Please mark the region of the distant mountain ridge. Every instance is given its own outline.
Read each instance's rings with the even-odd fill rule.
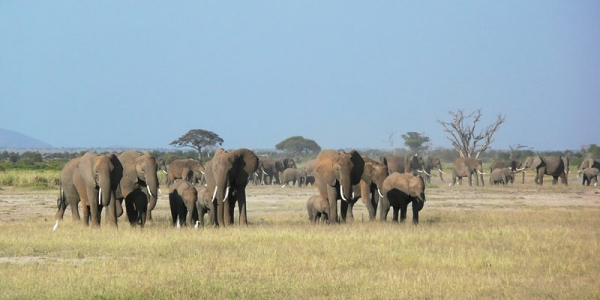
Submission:
[[[1,128],[0,129],[0,148],[28,148],[32,149],[43,148],[54,148],[49,144],[29,136],[13,131]]]

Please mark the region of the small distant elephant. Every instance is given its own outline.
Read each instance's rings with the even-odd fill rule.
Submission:
[[[507,168],[513,171],[513,175],[517,173],[521,173],[522,175],[522,183],[524,183],[525,174],[524,169],[521,162],[514,160],[510,160],[512,161],[494,161],[490,166],[490,175],[495,169],[500,168]],[[491,179],[490,182],[491,184]]]
[[[283,183],[282,189],[284,187],[291,181],[293,182],[292,185],[295,185],[297,181],[298,183],[298,187],[301,187],[303,183],[306,183],[307,173],[304,169],[288,168],[283,171],[283,172],[280,177],[281,183]]]
[[[198,199],[198,193],[196,189],[192,184],[185,180],[178,180],[169,186],[169,201],[172,218],[172,226],[185,225],[193,225],[198,219],[198,213],[196,207],[196,203]]]
[[[588,168],[595,168],[600,169],[600,161],[592,158],[587,158],[583,160],[578,170],[577,177],[579,177],[581,172],[585,169]]]
[[[135,189],[126,196],[125,199],[127,216],[131,226],[141,225],[141,227],[144,227],[146,221],[146,217],[148,206],[148,202],[149,197],[147,194],[147,189]]]
[[[208,213],[208,220],[207,224],[212,224],[212,214],[211,212],[214,206],[212,196],[206,186],[201,185],[196,187],[197,193],[198,200],[197,198],[196,206],[198,213],[198,220],[200,226],[204,226],[204,216]]]
[[[483,187],[484,185],[483,175],[486,174],[483,172],[482,161],[476,158],[468,157],[460,157],[454,160],[453,167],[453,179],[450,185],[451,186],[456,184],[456,180],[458,177],[461,181],[463,177],[469,177],[469,185],[472,186],[472,175],[475,174],[476,185],[479,186],[480,179]]]
[[[490,184],[496,185],[501,183],[504,185],[508,184],[508,182],[513,183],[514,181],[514,174],[512,170],[508,168],[497,168],[492,171],[492,172],[490,176]]]
[[[195,181],[202,181],[205,170],[204,166],[202,164],[199,160],[191,159],[176,159],[169,164],[168,169],[168,185],[172,184],[176,179],[183,179],[188,181],[191,183],[195,183]]]
[[[390,206],[393,207],[393,222],[398,222],[398,212],[400,209],[400,222],[406,221],[407,207],[410,202],[412,202],[413,217],[413,224],[419,224],[418,216],[419,212],[423,207],[426,200],[424,190],[425,192],[425,184],[422,177],[409,174],[402,174],[395,172],[388,176],[384,181],[382,190],[383,194],[383,198],[380,205],[380,221],[386,221]]]
[[[552,184],[557,184],[560,177],[563,184],[568,185],[567,177],[569,166],[569,158],[564,156],[534,156],[532,157],[528,157],[523,164],[523,169],[531,168],[532,169],[536,169],[536,175],[534,180],[536,184],[543,185],[543,181],[544,175],[551,175],[553,178]]]
[[[591,185],[589,184],[594,182],[594,186],[597,186],[598,180],[599,169],[597,168],[586,168],[582,171],[583,173],[583,179],[582,184],[585,185],[587,181],[587,186]]]
[[[440,178],[442,182],[445,182],[443,178],[443,174],[445,174],[442,170],[442,165],[440,159],[436,157],[430,156],[426,156],[424,159],[423,171],[425,175],[424,179],[426,183],[431,183],[431,171],[435,168],[438,170]]]
[[[329,216],[330,206],[328,200],[324,197],[320,195],[313,195],[308,199],[306,207],[307,207],[308,215],[311,223],[316,224],[319,219],[321,220],[321,223],[329,223]]]

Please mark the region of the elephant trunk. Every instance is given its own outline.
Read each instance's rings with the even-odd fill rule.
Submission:
[[[147,176],[146,178],[146,182],[149,195],[148,210],[150,211],[154,209],[157,203],[159,185],[157,176]],[[156,174],[156,172],[152,173],[149,174]]]
[[[443,175],[444,173],[441,168],[438,168],[440,178],[442,182],[445,182],[443,178]]]
[[[350,176],[348,175],[349,176],[342,177],[340,181],[340,195],[342,199],[343,200],[347,202],[348,200],[352,198],[352,193],[353,189],[351,183]]]
[[[216,185],[214,194],[213,199],[217,198],[215,200],[219,202],[217,203],[222,203],[227,199],[229,191],[229,186],[227,178],[227,176],[220,176],[216,181]]]
[[[103,206],[108,206],[111,200],[112,197],[114,202],[114,194],[111,188],[110,174],[105,176],[100,176],[100,179],[98,183],[99,191],[99,204]]]

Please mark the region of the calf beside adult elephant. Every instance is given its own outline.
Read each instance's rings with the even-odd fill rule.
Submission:
[[[122,203],[124,199],[128,216],[136,216],[141,217],[142,214],[138,211],[140,208],[135,205],[132,199],[128,200],[128,196],[131,192],[145,188],[149,198],[145,215],[146,221],[153,219],[151,213],[155,207],[157,202],[159,185],[157,172],[158,170],[158,165],[154,156],[147,152],[142,153],[135,151],[126,151],[118,155],[118,159],[122,165],[123,171],[123,175],[120,181],[116,195],[118,200],[117,211],[118,216],[123,215]],[[130,220],[130,224],[135,225],[141,223],[139,220]]]
[[[511,169],[507,168],[496,168],[491,172],[490,177],[490,184],[495,185],[502,183],[503,185],[507,185],[509,182],[512,183],[514,182],[514,173]]]
[[[192,226],[198,219],[198,212],[196,208],[196,203],[198,199],[198,191],[192,184],[185,180],[179,180],[169,186],[169,202],[172,219],[172,225],[178,227],[184,225]]]
[[[582,171],[583,175],[582,185],[586,186],[584,185],[590,186],[591,182],[595,186],[597,186],[598,181],[599,169],[597,168],[586,168]]]
[[[600,161],[597,160],[592,158],[587,158],[583,160],[578,170],[577,177],[579,177],[581,172],[585,169],[588,168],[595,168],[600,169]]]
[[[377,208],[380,200],[383,196],[381,190],[384,180],[389,174],[387,166],[372,159],[367,157],[363,157],[364,163],[364,169],[359,184],[353,186],[353,199],[348,202],[347,220],[354,220],[353,211],[353,207],[359,197],[367,208],[370,221],[374,221],[376,217]]]
[[[398,211],[400,211],[400,222],[403,222],[406,218],[408,204],[412,202],[413,220],[414,225],[419,223],[419,212],[423,207],[426,200],[425,195],[425,184],[423,180],[420,176],[414,176],[411,174],[402,174],[395,172],[391,174],[384,180],[382,189],[383,197],[380,206],[380,221],[386,221],[390,207],[393,207],[393,213],[392,222],[398,222]]]
[[[522,163],[514,160],[510,160],[512,161],[494,161],[490,166],[490,175],[495,169],[500,168],[507,168],[513,171],[513,175],[517,173],[522,173],[522,183],[524,183],[525,174],[524,169],[523,167],[522,169]]]
[[[316,224],[320,218],[321,223],[329,223],[329,214],[330,208],[328,200],[324,197],[320,195],[312,195],[308,200],[306,205],[309,218],[311,223]]]
[[[569,165],[569,161],[568,157],[562,156],[533,156],[527,158],[523,164],[523,169],[531,168],[532,169],[536,169],[536,175],[534,181],[536,184],[543,185],[543,179],[544,175],[549,175],[553,177],[553,181],[552,184],[557,184],[559,177],[563,183],[568,186],[568,181],[567,177]]]
[[[341,199],[340,209],[341,220],[345,222],[348,206],[348,202],[352,197],[353,186],[359,183],[364,170],[364,161],[360,154],[355,150],[351,150],[350,152],[329,150],[322,150],[317,157],[314,164],[315,178],[315,183],[320,195],[324,197],[328,200],[330,207],[330,214],[329,219],[333,221],[337,221],[338,214],[337,205],[337,200]]]
[[[173,183],[176,179],[183,179],[193,184],[197,181],[202,181],[203,176],[205,171],[204,167],[200,161],[195,159],[176,159],[171,162],[168,167],[168,177],[167,184],[169,185]]]
[[[417,175],[417,173],[424,172],[423,168],[425,164],[424,158],[416,154],[407,154],[404,156],[400,156],[392,155],[384,156],[380,158],[380,162],[386,166],[390,174],[394,172],[403,173],[412,173],[413,175]],[[426,171],[425,174],[430,175]]]
[[[480,179],[483,187],[484,185],[483,175],[486,174],[483,172],[482,161],[476,158],[468,157],[460,157],[454,160],[453,167],[453,176],[451,186],[456,184],[456,179],[462,180],[462,177],[468,177],[469,181],[469,185],[472,186],[472,176],[475,172],[476,185],[479,186]]]
[[[205,170],[205,175],[208,189],[214,200],[212,216],[213,223],[217,226],[226,226],[234,224],[234,213],[235,203],[238,203],[240,225],[247,225],[246,198],[246,193],[245,189],[248,183],[249,176],[258,169],[259,160],[255,153],[248,149],[242,148],[235,150],[226,150],[219,148],[215,153],[212,160],[206,163]]]

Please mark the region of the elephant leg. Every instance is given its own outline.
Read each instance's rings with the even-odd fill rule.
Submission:
[[[72,220],[74,221],[78,221],[80,220],[80,216],[78,206],[78,201],[73,201],[73,203],[70,203],[72,215]],[[64,215],[64,211],[66,208],[67,207],[63,208],[62,212]],[[62,216],[61,214],[61,218],[62,220]]]
[[[134,205],[133,201],[129,200],[125,200],[126,207],[126,211],[128,219],[131,225],[131,226],[135,226],[136,221],[138,213],[137,212],[134,206]]]
[[[330,206],[330,219],[334,222],[338,222],[337,200],[337,194],[336,187],[327,186],[327,191],[328,195],[327,196]]]
[[[423,207],[424,203],[419,201],[418,199],[413,199],[412,202],[413,220],[413,224],[415,224],[415,225],[419,223],[419,212]]]
[[[223,226],[228,226],[233,223],[233,219],[232,216],[234,207],[234,203],[232,203],[231,199],[232,195],[230,195],[228,199],[226,199],[223,203]]]
[[[92,226],[100,226],[100,209],[98,209],[102,206],[98,204],[98,196],[94,187],[87,190],[88,202],[90,206],[90,213]]]
[[[378,195],[373,194],[375,193],[370,193],[368,201],[366,201],[366,204],[369,215],[369,221],[374,221],[376,216],[377,206],[377,199]]]
[[[117,202],[117,208],[116,206],[117,213],[117,217],[121,217],[123,213],[123,210],[122,205],[123,199],[118,199]],[[127,203],[126,204],[127,206]]]
[[[116,202],[113,196],[106,208],[105,216],[106,214],[106,219],[109,225],[113,227],[117,227],[118,225],[116,214],[117,214],[116,203]]]
[[[175,226],[176,226],[178,215],[177,201],[174,196],[170,196],[169,198],[169,202],[172,219],[172,225]]]
[[[317,224],[317,221],[319,221],[321,217],[321,213],[317,211],[318,212],[313,212],[311,217],[311,221],[313,224]]]
[[[242,187],[236,190],[236,196],[238,204],[239,216],[239,224],[242,225],[247,225],[247,213],[246,196],[245,187]]]
[[[389,200],[384,196],[380,204],[380,221],[386,221],[388,212],[389,212],[390,206]]]
[[[348,210],[349,206],[349,204],[347,201],[343,201],[343,199],[340,203],[340,215],[341,221],[345,223],[347,219]]]
[[[400,222],[404,222],[406,218],[407,212],[407,205],[402,205],[400,209]]]
[[[399,207],[395,206],[392,207],[393,211],[392,222],[394,223],[398,223],[398,217]]]
[[[83,220],[84,225],[89,226],[89,224],[91,216],[90,212],[90,208],[88,205],[84,204],[86,202],[82,202],[82,211],[83,217],[82,222]]]
[[[552,185],[556,185],[558,182],[558,176],[551,176],[553,177],[552,184]]]

